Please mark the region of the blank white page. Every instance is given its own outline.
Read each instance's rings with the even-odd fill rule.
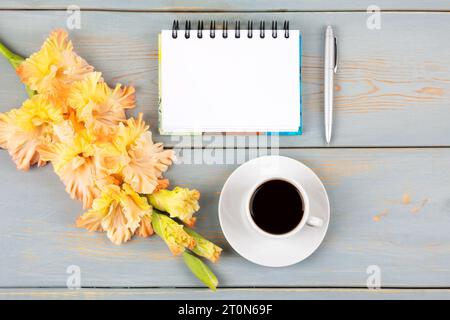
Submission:
[[[278,38],[273,38],[270,30],[266,30],[266,38],[260,38],[258,30],[254,30],[252,39],[247,37],[247,30],[241,30],[239,38],[235,38],[234,30],[228,30],[228,38],[224,39],[221,31],[216,31],[216,38],[209,38],[210,30],[203,30],[203,38],[197,38],[197,30],[191,30],[189,39],[185,39],[184,30],[179,30],[177,39],[172,38],[172,30],[163,30],[160,39],[160,128],[162,133],[203,132],[263,132],[298,131],[300,124],[300,42],[298,30],[291,30],[289,38],[285,38],[283,31],[278,31]]]

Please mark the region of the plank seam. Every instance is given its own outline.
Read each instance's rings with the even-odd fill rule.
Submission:
[[[81,11],[86,12],[112,12],[135,13],[367,13],[367,11],[362,9],[346,10],[300,10],[278,9],[256,10],[241,10],[219,9],[203,9],[199,10],[185,9],[129,9],[109,8],[111,9],[99,8],[89,8],[85,9],[81,8]],[[439,9],[387,9],[379,11],[382,13],[450,13],[450,10],[446,9],[439,10]],[[66,12],[67,8],[66,7],[56,8],[10,8],[6,7],[4,8],[0,8],[0,11],[59,11]]]
[[[321,287],[308,286],[304,287],[294,287],[272,286],[254,286],[250,287],[242,286],[222,286],[217,288],[220,290],[244,290],[248,289],[263,290],[349,290],[347,291],[356,290],[378,291],[389,290],[396,290],[403,291],[426,290],[433,291],[446,290],[450,290],[450,287],[400,287],[392,286],[382,287],[378,289],[370,289],[366,287],[338,286],[340,287],[327,286]],[[97,290],[110,289],[127,289],[134,290],[171,289],[205,290],[205,287],[179,286],[155,286],[143,287],[121,286],[82,286],[79,290],[99,289]],[[51,289],[55,290],[56,289],[73,290],[63,286],[20,286],[6,286],[4,287],[0,287],[0,290],[6,290]]]
[[[450,149],[450,146],[322,146],[324,147],[316,146],[286,146],[284,147],[277,147],[272,149],[289,150],[294,149],[310,149],[314,150],[341,149],[347,150],[358,149],[378,149],[382,150],[387,149],[393,149],[397,150],[406,149]],[[166,146],[163,148],[168,149],[193,150],[212,150],[216,149],[231,150],[253,150],[257,149],[264,150],[270,150],[273,148],[261,148],[239,147],[228,148],[224,147],[180,147]]]
[[[270,150],[274,149],[283,150],[350,150],[362,150],[366,149],[383,151],[384,150],[425,150],[429,149],[434,150],[445,150],[450,149],[450,146],[350,146],[328,146],[321,147],[307,146],[295,146],[291,146],[272,148],[262,148],[236,147],[232,148],[216,147],[180,147],[166,146],[165,144],[164,149],[171,150],[175,149],[180,150]],[[0,149],[0,152],[8,152],[4,149]]]

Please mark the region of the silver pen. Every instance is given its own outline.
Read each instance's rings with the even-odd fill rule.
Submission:
[[[334,84],[334,75],[337,70],[337,40],[334,35],[332,27],[328,26],[326,30],[325,45],[324,80],[324,109],[325,131],[326,141],[328,145],[331,140],[332,129],[333,119],[333,106]]]

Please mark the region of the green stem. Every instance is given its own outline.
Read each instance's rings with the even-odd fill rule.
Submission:
[[[218,285],[218,281],[216,277],[209,267],[201,260],[197,257],[190,253],[184,250],[183,255],[183,259],[186,265],[189,269],[198,279],[212,290],[215,291]],[[166,214],[153,208],[153,214],[152,225],[154,230],[156,234],[166,241],[164,232],[163,230],[161,217],[164,216],[174,222],[172,223],[178,223]],[[188,231],[195,236],[197,241],[201,241],[203,246],[207,246],[210,242],[191,230]],[[205,256],[210,256],[210,254],[205,253],[202,248],[194,249],[194,253]],[[217,247],[211,243],[214,247],[213,250],[222,250]],[[183,229],[187,232],[186,228]]]
[[[15,70],[17,69],[17,68],[25,59],[9,50],[4,44],[0,42],[0,53],[5,57]],[[36,92],[25,85],[25,89],[29,97],[31,97],[36,94]]]
[[[193,255],[186,251],[183,254],[183,259],[186,265],[189,269],[199,280],[213,291],[216,291],[218,283],[218,281],[216,277],[209,267],[202,261],[197,257]]]
[[[10,51],[5,45],[0,42],[0,52],[9,62],[13,67],[15,69],[25,60],[24,58]]]
[[[27,86],[26,85],[24,86],[27,93],[30,98],[34,96],[36,93],[37,92],[31,89]]]

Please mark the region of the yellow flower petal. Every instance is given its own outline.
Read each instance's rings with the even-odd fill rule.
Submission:
[[[139,228],[136,231],[136,235],[140,236],[141,237],[148,237],[154,234],[154,231],[152,227],[151,220],[152,216],[149,214],[147,214],[142,217]]]
[[[93,131],[97,135],[104,137],[109,137],[114,131],[119,123],[126,120],[125,109],[133,108],[135,105],[135,90],[131,87],[121,87],[120,83],[114,90],[109,88],[107,84],[102,80],[100,72],[95,72],[86,76],[84,80],[76,82],[72,85],[68,99],[68,103],[76,112],[78,119],[83,122],[87,128]]]
[[[155,231],[166,243],[169,248],[174,255],[178,255],[184,252],[185,248],[193,249],[196,244],[195,239],[188,234],[181,225],[176,222],[169,217],[165,215],[154,211],[152,217],[152,224]]]
[[[155,192],[159,191],[160,190],[167,189],[169,187],[170,183],[168,179],[158,179],[158,184],[154,191]]]
[[[96,164],[98,171],[101,176],[106,177],[113,175],[121,176],[121,171],[124,165],[129,162],[129,158],[126,153],[122,153],[116,148],[110,144],[103,144],[96,147]]]
[[[68,35],[66,31],[62,30],[54,30],[44,43],[40,50],[32,55],[22,63],[19,66],[16,70],[23,83],[39,93],[45,93],[56,98],[61,101],[64,101],[72,82],[82,79],[90,72],[94,69],[83,59],[74,52],[72,44],[68,39]]]
[[[109,239],[114,243],[118,245],[131,239],[134,233],[137,232],[143,235],[150,235],[151,226],[148,228],[147,224],[151,222],[152,209],[145,199],[131,189],[128,185],[124,184],[122,187],[115,185],[109,185],[103,189],[100,197],[94,200],[92,209],[83,214],[77,221],[77,226],[91,230],[102,231],[106,231]],[[138,228],[143,228],[138,232]]]
[[[59,137],[60,142],[51,144],[41,145],[38,150],[43,160],[47,161],[51,161],[55,171],[66,186],[66,191],[70,194],[71,198],[81,200],[84,208],[90,208],[94,199],[99,195],[99,189],[96,183],[96,173],[97,173],[92,142],[85,132],[76,133],[70,140],[70,129],[61,129]]]
[[[148,204],[145,198],[141,197],[128,186],[125,183],[120,191],[119,191],[117,186],[112,186],[113,190],[115,190],[114,199],[111,203],[108,214],[106,216],[102,221],[102,227],[107,233],[108,238],[115,244],[120,244],[129,240],[135,232],[139,226],[142,218],[144,216],[151,213],[151,208]]]
[[[168,190],[166,189],[147,195],[149,201],[152,206],[157,209],[169,213],[171,217],[177,217],[189,226],[194,226],[196,219],[192,215],[200,209],[198,201],[200,198],[200,192],[194,189],[190,190],[186,188],[176,187],[172,190]]]
[[[18,169],[27,170],[34,164],[42,165],[46,163],[40,156],[38,149],[41,144],[47,144],[52,143],[53,135],[53,125],[63,120],[62,110],[53,104],[44,95],[36,95],[25,101],[21,108],[11,110],[11,111],[0,115],[0,147],[7,149]]]
[[[77,219],[76,223],[77,227],[86,229],[90,231],[103,231],[101,224],[103,220],[109,212],[111,204],[114,200],[114,197],[111,196],[111,192],[117,187],[112,187],[105,189],[101,196],[93,201],[92,209],[89,210]]]
[[[137,120],[132,118],[127,121],[126,125],[120,123],[115,143],[116,147],[121,153],[128,156],[127,162],[122,165],[122,173],[124,177],[124,181],[133,187],[137,192],[145,194],[150,194],[157,188],[159,184],[158,180],[162,177],[162,173],[166,171],[175,158],[173,150],[164,150],[161,143],[153,143],[151,133],[142,119],[142,114],[139,115]]]
[[[102,220],[102,227],[107,231],[107,236],[114,244],[119,245],[130,240],[134,232],[128,226],[128,222],[121,207],[118,205],[112,205],[108,213],[107,217]]]
[[[6,113],[0,113],[0,148],[5,149],[9,148],[8,147],[8,142],[10,138],[14,133],[15,126],[13,124],[14,113],[16,112],[16,108]]]
[[[222,250],[222,249],[210,241],[206,239],[191,229],[185,227],[185,231],[196,240],[196,244],[192,251],[198,255],[206,258],[215,263],[219,260]]]
[[[83,208],[90,208],[94,199],[98,196],[100,192],[95,182],[95,166],[93,160],[89,158],[77,157],[73,159],[71,164],[64,167],[58,173],[59,177],[66,186],[66,190],[70,195],[72,199],[82,200]]]
[[[105,175],[110,175],[114,174],[123,176],[123,181],[130,185],[136,192],[146,194],[154,192],[156,188],[160,188],[162,175],[175,158],[173,150],[164,150],[161,143],[154,144],[151,138],[151,134],[142,118],[142,114],[140,114],[137,120],[132,118],[127,120],[126,123],[120,123],[116,134],[111,144],[106,144],[97,149],[97,164],[99,172]]]
[[[119,129],[116,137],[113,143],[121,150],[126,150],[126,148],[135,145],[137,140],[144,134],[148,132],[149,126],[144,123],[143,118],[143,114],[139,112],[138,119],[130,118],[124,123],[119,124]]]
[[[103,229],[101,225],[102,220],[106,214],[106,213],[103,212],[98,210],[90,209],[76,220],[76,226],[80,228],[84,228],[88,230],[89,231],[99,231],[99,232],[103,231]]]
[[[55,105],[51,99],[46,95],[38,94],[29,99],[24,102],[21,108],[23,115],[17,117],[15,121],[21,128],[25,130],[30,131],[37,127],[46,126],[51,126],[54,124],[60,123],[63,119],[63,109],[60,105]]]
[[[63,168],[69,165],[74,166],[78,165],[72,161],[75,159],[80,158],[92,158],[95,152],[93,144],[94,142],[90,136],[84,131],[76,132],[70,129],[70,125],[65,121],[56,131],[59,142],[43,146],[40,150],[45,161],[51,161],[54,167],[56,172],[58,172]]]
[[[46,163],[41,158],[37,150],[41,144],[40,137],[41,131],[38,129],[28,132],[15,128],[14,133],[10,138],[8,142],[7,147],[9,153],[18,170],[22,170],[27,171],[32,166],[36,164],[42,166]]]

